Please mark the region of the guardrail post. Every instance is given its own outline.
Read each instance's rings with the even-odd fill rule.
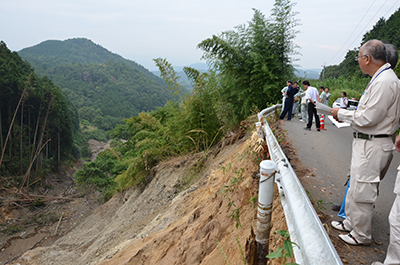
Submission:
[[[258,136],[258,138],[265,139],[264,132],[262,126],[262,122],[256,122],[256,129]]]
[[[274,183],[275,176],[276,170],[276,163],[271,160],[265,160],[260,163],[260,174],[259,191],[258,202],[257,225],[256,233],[257,253],[257,265],[265,265],[267,261],[266,255],[268,255],[269,247],[269,239],[271,227],[272,205],[273,201]]]

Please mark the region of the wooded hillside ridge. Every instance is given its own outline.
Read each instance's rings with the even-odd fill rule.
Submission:
[[[161,84],[164,84],[163,80],[159,78],[155,78],[151,73],[151,72],[139,64],[131,60],[126,59],[121,56],[110,51],[86,38],[70,38],[72,39],[60,40],[46,40],[34,46],[25,48],[19,51],[18,54],[27,61],[32,61],[32,66],[36,67],[35,60],[45,64],[57,64],[57,59],[59,60],[58,64],[65,63],[80,63],[84,64],[93,63],[104,63],[107,61],[111,61],[122,62],[144,74],[152,78]],[[45,74],[40,72],[36,72],[40,75]],[[36,69],[36,71],[40,71],[42,69]]]
[[[163,80],[135,62],[125,59],[119,55],[113,53],[85,38],[75,38],[62,41],[54,40],[45,41],[35,46],[23,49],[17,53],[31,64],[39,76],[46,76],[59,86],[77,108],[81,119],[85,120],[99,128],[105,131],[111,130],[124,119],[134,116],[143,111],[149,111],[165,105],[168,100],[174,100],[173,95],[167,88]]]

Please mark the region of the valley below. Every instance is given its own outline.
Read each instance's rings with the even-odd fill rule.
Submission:
[[[252,231],[256,230],[259,158],[268,159],[267,145],[259,140],[256,133],[246,136],[243,132],[228,135],[207,153],[197,153],[164,161],[154,168],[146,179],[147,183],[146,187],[135,187],[115,195],[108,202],[102,203],[102,194],[90,189],[83,190],[77,188],[73,180],[73,171],[82,166],[82,161],[76,163],[73,168],[65,169],[62,175],[49,178],[49,182],[55,185],[48,194],[55,197],[73,197],[68,200],[55,200],[38,209],[27,209],[11,203],[2,207],[1,221],[5,223],[25,224],[22,230],[12,235],[0,234],[0,264],[12,264],[16,265],[71,264],[211,264],[255,264],[255,238]],[[270,251],[276,251],[283,243],[283,238],[274,231],[287,230],[284,212],[275,186],[270,243]],[[286,140],[281,146],[291,157],[291,163],[296,172],[302,176],[309,176],[313,173],[303,168]],[[52,219],[45,224],[27,224],[27,220],[40,213],[44,216],[53,215]],[[94,154],[108,147],[106,143],[91,141],[90,146]],[[281,264],[281,259],[270,260],[268,264]],[[206,161],[199,172],[194,171],[202,161]],[[187,187],[188,178],[195,178],[194,184]],[[291,258],[286,262],[295,262]]]

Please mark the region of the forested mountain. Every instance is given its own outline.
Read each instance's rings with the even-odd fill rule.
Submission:
[[[329,66],[324,69],[321,73],[320,78],[338,78],[340,75],[346,78],[355,77],[366,77],[368,76],[362,73],[358,66],[358,62],[353,59],[358,55],[359,49],[363,44],[369,40],[374,39],[378,39],[383,41],[386,43],[390,43],[396,46],[399,51],[400,47],[400,8],[396,11],[386,20],[382,17],[375,25],[370,31],[365,33],[359,47],[353,50],[349,50],[346,55],[344,60],[338,65]]]
[[[164,106],[167,101],[173,99],[172,93],[167,88],[163,80],[136,63],[113,53],[87,39],[78,38],[63,41],[49,40],[32,47],[21,50],[17,53],[32,65],[38,75],[48,77],[56,84],[60,86],[62,90],[79,110],[80,118],[87,120],[102,129],[109,130],[113,128],[124,119],[136,115],[142,111],[148,111],[160,106]]]
[[[160,84],[164,85],[164,81],[162,79],[155,77],[152,73],[142,66],[133,61],[128,60],[117,54],[111,52],[99,45],[94,43],[90,40],[85,38],[74,38],[72,39],[68,39],[64,41],[56,40],[48,40],[32,47],[22,49],[22,50],[17,53],[24,59],[30,62],[30,64],[34,67],[37,74],[42,75],[46,74],[47,68],[64,63],[83,63],[81,64],[97,63],[101,64],[107,61],[112,61],[124,63],[130,67],[137,70]]]
[[[39,176],[55,166],[59,165],[61,161],[74,153],[79,157],[79,146],[85,143],[73,144],[74,137],[79,129],[77,110],[68,100],[61,91],[52,81],[45,77],[41,78],[36,75],[30,65],[21,59],[16,52],[11,52],[2,40],[0,46],[0,148],[1,152],[0,163],[0,176],[2,180],[10,176],[24,176],[24,180],[19,183],[29,182],[29,178]],[[21,181],[23,177],[12,180]]]

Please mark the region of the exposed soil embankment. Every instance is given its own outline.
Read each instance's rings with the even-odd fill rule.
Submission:
[[[246,253],[246,244],[250,245],[254,239],[247,240],[250,235],[251,227],[256,228],[258,180],[256,175],[260,169],[254,149],[266,147],[257,141],[257,134],[236,141],[226,139],[208,153],[206,163],[202,171],[197,174],[199,180],[186,190],[182,191],[183,181],[193,174],[191,170],[205,154],[199,154],[177,158],[159,164],[153,171],[151,181],[144,190],[133,188],[122,194],[118,194],[96,210],[69,233],[55,241],[52,245],[33,248],[9,264],[29,264],[33,265],[54,264],[65,265],[78,264],[225,264],[224,254],[230,264],[244,264],[242,256],[255,257],[251,252]],[[277,191],[275,194],[270,248],[276,249],[281,246],[281,238],[272,231],[287,229],[284,215]]]

